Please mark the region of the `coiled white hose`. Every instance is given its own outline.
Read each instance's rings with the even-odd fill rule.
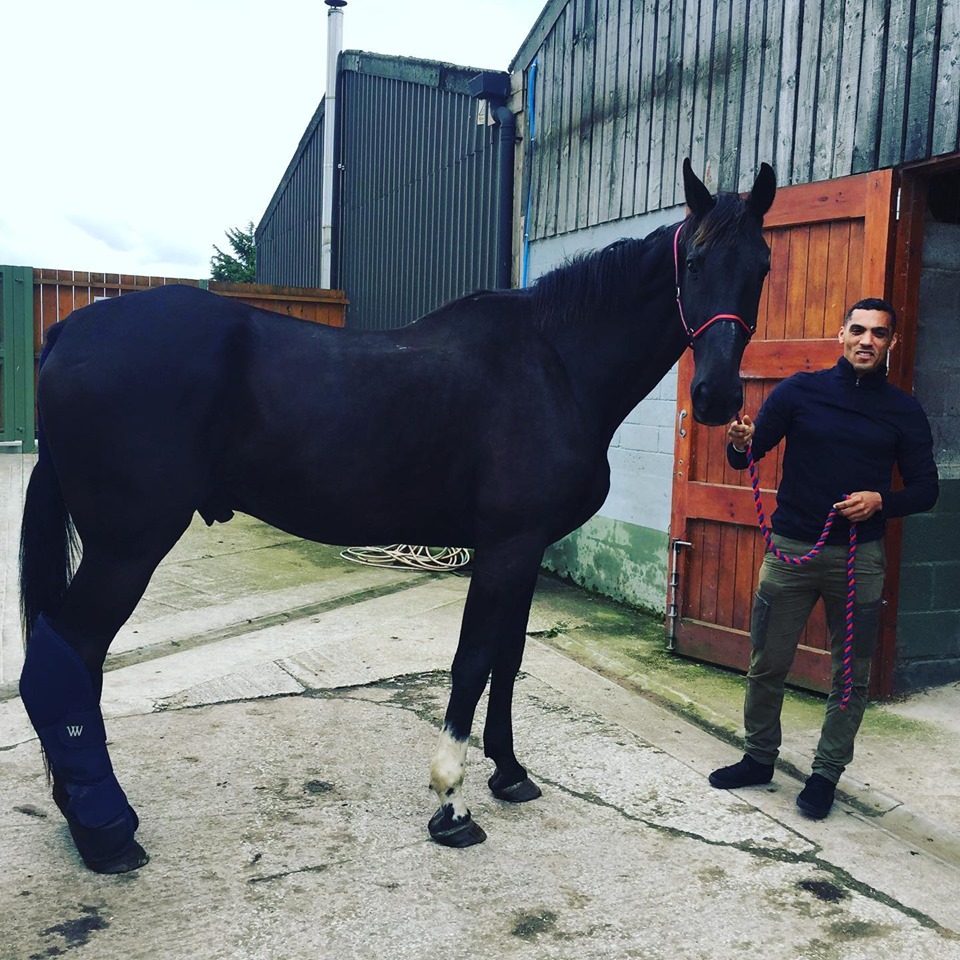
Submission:
[[[339,555],[344,559],[361,564],[384,567],[409,567],[434,571],[449,571],[457,569],[469,563],[471,557],[469,551],[464,548],[415,546],[404,544],[393,544],[381,547],[353,547],[343,550]]]

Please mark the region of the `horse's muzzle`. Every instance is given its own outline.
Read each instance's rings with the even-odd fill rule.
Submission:
[[[691,396],[694,419],[699,423],[709,426],[725,425],[737,416],[743,405],[743,390],[739,378],[734,384],[724,389],[718,389],[716,385],[705,382],[694,383],[691,390]]]

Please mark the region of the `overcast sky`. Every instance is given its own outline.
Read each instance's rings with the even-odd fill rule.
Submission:
[[[324,92],[327,6],[320,0],[175,0],[153,5],[107,0],[24,0],[4,4],[0,85],[6,103],[0,134],[0,264],[193,278],[208,277],[213,244],[229,249],[224,229],[259,222]],[[420,57],[492,69],[506,69],[544,6],[545,0],[350,0],[344,10],[344,47],[387,54]]]

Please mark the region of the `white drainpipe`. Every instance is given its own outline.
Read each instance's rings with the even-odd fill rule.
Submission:
[[[331,281],[334,177],[335,173],[334,154],[334,140],[336,109],[337,60],[343,44],[343,18],[342,7],[346,6],[346,0],[323,0],[328,7],[327,50],[327,71],[324,114],[324,127],[321,214],[321,288],[330,289]]]

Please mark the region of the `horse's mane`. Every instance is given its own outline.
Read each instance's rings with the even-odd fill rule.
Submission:
[[[596,251],[578,254],[557,268],[537,279],[531,290],[534,300],[534,321],[540,329],[563,327],[599,314],[610,315],[635,306],[652,283],[663,283],[662,259],[650,256],[653,251],[664,244],[671,245],[676,225],[660,227],[644,238],[622,238]],[[718,194],[711,210],[699,221],[686,219],[681,234],[681,241],[691,239],[700,249],[731,242],[740,233],[740,226],[747,209],[744,201],[736,193]],[[669,284],[674,284],[671,253]],[[654,259],[657,264],[657,273],[651,271]]]
[[[696,226],[691,239],[701,249],[732,242],[740,234],[742,221],[747,214],[748,208],[746,202],[736,193],[723,193],[716,196],[716,201],[713,207]]]

